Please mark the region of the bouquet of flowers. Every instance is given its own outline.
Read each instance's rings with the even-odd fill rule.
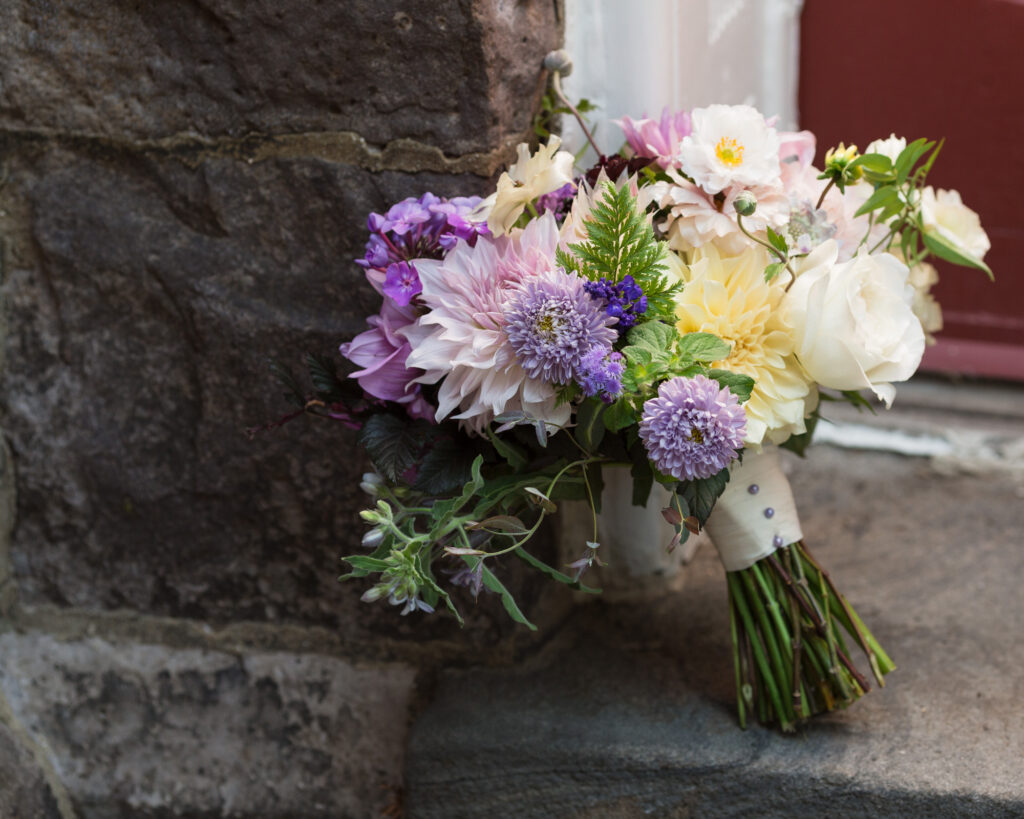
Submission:
[[[779,468],[778,446],[801,453],[809,442],[823,401],[844,400],[869,406],[865,393],[890,406],[897,383],[912,376],[942,315],[928,290],[937,278],[930,256],[989,272],[982,259],[990,244],[977,218],[954,191],[934,190],[926,181],[942,143],[892,137],[872,142],[863,153],[841,144],[814,167],[815,136],[782,131],[751,106],[715,105],[653,119],[620,119],[626,146],[580,175],[556,135],[533,152],[525,143],[490,197],[445,199],[428,193],[369,216],[370,237],[360,265],[383,301],[368,330],[340,347],[357,370],[341,380],[327,358],[309,359],[316,395],[311,398],[289,381],[300,409],[356,425],[375,469],[361,484],[375,504],[363,512],[365,552],[345,558],[354,577],[368,582],[364,601],[386,600],[406,614],[444,609],[461,622],[451,586],[496,592],[512,619],[534,628],[502,581],[502,560],[516,559],[574,589],[596,592],[582,581],[600,556],[596,522],[606,466],[629,465],[634,503],[644,505],[655,482],[672,493],[663,514],[676,529],[671,548],[706,526],[726,569],[740,724],[753,717],[788,731],[812,715],[848,705],[871,687],[850,657],[854,645],[865,653],[877,683],[895,666],[805,544],[787,480]],[[561,500],[585,500],[595,516],[594,534],[581,533],[579,560],[559,568],[530,551],[530,540]]]

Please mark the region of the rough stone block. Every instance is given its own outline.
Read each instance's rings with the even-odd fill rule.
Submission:
[[[444,0],[392,0],[370,3],[282,3],[271,0],[163,0],[138,4],[97,0],[51,3],[16,0],[0,6],[0,129],[51,129],[123,139],[150,139],[188,133],[208,136],[350,130],[379,145],[403,136],[436,145],[451,154],[490,150],[527,131],[542,88],[541,60],[561,43],[561,26],[553,0]]]
[[[61,819],[58,804],[35,759],[28,748],[6,724],[0,722],[0,816],[15,819]]]
[[[114,644],[98,639],[61,643],[44,634],[0,634],[0,687],[26,729],[45,741],[78,815],[86,819],[111,819],[115,817],[226,816],[268,819],[373,816],[399,803],[404,741],[415,670],[399,664],[360,666],[337,658],[279,653],[251,653],[241,656],[214,651],[176,650],[157,645]]]
[[[415,817],[563,816],[586,817],[810,817],[814,816],[1007,817],[1024,814],[1024,740],[1019,669],[1024,666],[1024,646],[1013,637],[1024,624],[1024,599],[1019,592],[1024,556],[1020,548],[1020,486],[998,475],[941,477],[922,460],[819,448],[793,467],[792,480],[807,542],[898,665],[882,691],[876,688],[846,711],[815,719],[796,737],[756,726],[741,732],[736,721],[724,575],[713,552],[704,549],[689,568],[682,592],[636,605],[584,607],[528,669],[451,672],[413,727],[407,766],[409,809]]]

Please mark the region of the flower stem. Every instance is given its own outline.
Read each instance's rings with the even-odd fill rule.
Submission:
[[[603,155],[601,150],[595,141],[582,116],[577,109],[569,100],[564,93],[561,87],[561,72],[557,70],[552,70],[552,87],[557,97],[573,114],[580,126],[586,138],[599,157]]]
[[[831,178],[823,190],[815,206],[815,210],[819,210],[822,206],[828,193],[835,184],[835,179]]]

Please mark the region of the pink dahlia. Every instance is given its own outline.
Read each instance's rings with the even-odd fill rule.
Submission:
[[[660,120],[645,117],[634,121],[628,115],[614,121],[623,129],[628,144],[637,156],[654,158],[663,169],[679,167],[678,155],[681,141],[692,132],[690,112],[683,111],[671,114],[666,106],[663,110]]]
[[[439,383],[437,421],[449,416],[462,420],[469,431],[480,433],[497,414],[518,410],[551,424],[563,425],[568,421],[570,409],[566,403],[558,406],[555,387],[547,381],[529,376],[517,359],[516,352],[506,334],[506,307],[522,282],[549,272],[555,267],[554,255],[558,240],[558,225],[550,212],[533,221],[515,237],[480,238],[474,247],[461,242],[442,260],[416,261],[422,288],[420,299],[428,311],[415,322],[399,331],[412,348],[404,364],[424,371],[415,381],[428,384]]]

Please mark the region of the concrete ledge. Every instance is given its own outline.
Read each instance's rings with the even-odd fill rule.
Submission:
[[[875,690],[847,711],[819,719],[794,738],[756,727],[742,733],[735,723],[724,579],[715,555],[704,549],[690,567],[683,591],[642,604],[584,606],[531,667],[453,673],[441,682],[435,699],[414,725],[405,773],[411,817],[556,816],[602,817],[663,816],[1020,816],[1024,811],[1024,709],[1021,705],[1024,647],[1015,637],[1024,623],[1019,581],[1024,574],[1019,528],[1024,521],[1013,482],[994,477],[940,475],[921,459],[820,447],[794,468],[791,476],[808,543],[900,666],[884,690]]]

